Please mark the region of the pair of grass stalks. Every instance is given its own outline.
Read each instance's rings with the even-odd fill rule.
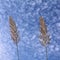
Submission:
[[[48,42],[49,44],[49,37],[47,33],[47,28],[45,23],[43,17],[40,17],[40,26],[41,38],[40,40],[42,44],[45,48],[46,50],[46,60],[48,60],[47,47]],[[17,48],[17,54],[18,60],[19,60],[19,52],[18,47],[19,37],[16,25],[12,18],[13,17],[9,17],[9,21],[10,27],[11,37],[15,44]]]

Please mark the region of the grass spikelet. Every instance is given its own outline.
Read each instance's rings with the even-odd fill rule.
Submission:
[[[16,25],[14,21],[10,15],[9,20],[10,29],[11,37],[13,41],[16,45],[17,49],[17,53],[18,59],[19,60],[19,53],[18,48],[19,36],[18,34]]]
[[[40,26],[41,38],[40,40],[42,45],[45,47],[46,51],[46,60],[48,60],[47,48],[47,44],[48,46],[50,39],[49,41],[49,36],[47,31],[47,27],[42,16],[40,18]]]

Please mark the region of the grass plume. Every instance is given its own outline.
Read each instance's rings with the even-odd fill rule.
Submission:
[[[47,47],[49,43],[50,40],[49,37],[47,30],[47,27],[44,20],[42,16],[40,18],[40,26],[41,38],[40,40],[42,45],[45,47],[46,51],[46,60],[48,60],[48,53],[47,55],[48,51],[47,53]]]
[[[14,21],[10,15],[9,20],[10,29],[11,37],[13,41],[16,45],[17,49],[17,53],[18,59],[19,60],[19,54],[18,47],[19,37],[16,25]]]

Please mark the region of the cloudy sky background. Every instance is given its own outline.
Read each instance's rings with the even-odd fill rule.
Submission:
[[[39,37],[40,33],[39,28],[40,30],[39,20],[40,16],[43,16],[44,18],[44,22],[45,20],[48,30],[48,32],[50,36],[50,43],[48,49],[48,59],[51,60],[60,60],[60,0],[0,0],[0,60],[17,60],[16,46],[15,45],[11,38],[10,34],[9,25],[9,16],[12,16],[13,20],[16,22],[17,28],[19,32],[20,38],[20,42],[18,43],[19,47],[19,56],[20,60],[45,60],[45,48],[40,44]]]

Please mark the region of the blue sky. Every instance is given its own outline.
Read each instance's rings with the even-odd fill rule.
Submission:
[[[19,32],[20,38],[20,42],[18,43],[19,47],[19,52],[20,60],[45,60],[45,49],[41,44],[39,40],[40,40],[39,37],[40,33],[39,28],[40,30],[39,20],[40,16],[43,16],[48,29],[48,32],[50,36],[50,43],[48,47],[48,59],[51,60],[60,60],[60,0],[0,0],[0,60],[17,60],[16,46],[15,45],[11,38],[10,34],[9,25],[9,16],[12,16],[13,20],[16,22],[17,28]]]

